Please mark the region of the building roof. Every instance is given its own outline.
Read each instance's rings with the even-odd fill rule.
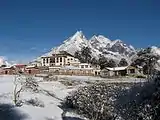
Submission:
[[[107,67],[105,68],[111,71],[117,71],[124,70],[128,68],[128,66],[124,66],[126,67],[115,67],[113,68]]]
[[[5,66],[7,67],[3,67],[3,69],[11,69],[12,68],[13,70],[14,66]]]
[[[80,65],[91,65],[88,63],[80,63]]]
[[[20,68],[22,68],[28,65],[23,64],[15,64],[14,66]]]
[[[25,67],[27,68],[25,69],[30,68],[34,68],[36,66],[34,65],[29,65]]]

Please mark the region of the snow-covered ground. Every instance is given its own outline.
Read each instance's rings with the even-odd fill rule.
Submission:
[[[70,82],[76,81],[74,82],[80,81],[82,81],[78,83],[80,84],[84,82],[86,85],[86,81],[89,81],[94,82],[98,80],[100,81],[113,82],[122,82],[122,81],[121,79],[114,80],[112,79],[101,78],[97,77],[77,76],[58,76],[58,81],[43,81],[42,78],[36,78],[37,81],[39,81],[39,88],[40,92],[37,93],[29,91],[22,92],[20,95],[21,101],[25,101],[37,98],[37,99],[41,101],[44,106],[45,107],[36,107],[32,105],[29,105],[25,103],[21,107],[17,107],[7,106],[8,105],[13,105],[13,94],[14,86],[13,82],[15,78],[15,76],[0,76],[0,120],[62,120],[61,114],[63,111],[59,106],[61,101],[65,98],[67,94],[73,90],[77,89],[80,85],[77,85],[69,87],[64,84],[62,84],[64,80],[65,81],[72,81]],[[82,120],[80,119],[73,119],[73,117],[79,118],[79,116],[72,113],[67,113],[67,116],[71,118],[67,120]],[[130,79],[132,78],[127,78],[123,80],[123,82],[138,82],[141,80]],[[14,113],[18,115],[13,115],[14,111],[18,111]],[[23,118],[25,119],[20,119],[20,116]],[[5,117],[8,116],[8,118]]]
[[[133,82],[144,82],[147,80],[140,78],[127,77],[117,78],[105,78],[90,76],[78,76],[64,75],[57,75],[58,77],[58,79],[66,80],[70,80],[83,81],[89,81],[93,82],[97,81],[101,81],[109,83],[122,82],[130,83]]]
[[[68,93],[72,89],[69,89],[64,85],[59,82],[55,81],[51,81],[53,82],[40,82],[39,84],[40,88],[42,91],[38,93],[28,92],[22,92],[22,94],[20,96],[23,101],[28,100],[36,98],[44,103],[44,107],[35,107],[31,105],[28,105],[24,104],[23,106],[15,108],[9,107],[11,108],[4,108],[7,109],[12,109],[7,111],[16,110],[18,110],[18,116],[23,115],[24,115],[27,117],[23,120],[62,120],[61,115],[61,114],[63,111],[59,106],[62,98],[63,99]],[[11,119],[13,117],[10,115],[11,118],[2,118],[5,116],[2,115],[1,106],[1,105],[5,104],[9,104],[13,105],[13,93],[14,85],[13,83],[15,76],[0,76],[0,120],[20,120],[19,118]],[[73,114],[69,114],[67,115],[73,117]]]

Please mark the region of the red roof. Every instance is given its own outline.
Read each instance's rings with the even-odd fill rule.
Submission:
[[[16,64],[15,67],[19,68],[23,68],[27,66],[24,64]]]

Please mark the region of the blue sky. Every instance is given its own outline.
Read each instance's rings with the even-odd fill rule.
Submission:
[[[160,45],[160,21],[160,1],[158,0],[1,0],[0,3],[0,56],[4,56],[10,60],[18,60],[19,62],[23,61],[27,61],[32,59],[46,52],[51,48],[60,44],[67,38],[73,34],[78,30],[82,30],[88,39],[94,34],[102,34],[112,40],[117,39],[122,39],[125,43],[130,44],[137,48],[141,47],[145,47],[153,45]]]

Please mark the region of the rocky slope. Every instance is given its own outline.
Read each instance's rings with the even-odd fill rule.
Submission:
[[[66,40],[59,46],[58,46],[50,51],[50,52],[43,55],[44,56],[50,56],[54,53],[58,53],[60,51],[66,51],[71,54],[72,54],[73,56],[76,51],[80,51],[82,48],[82,47],[86,46],[90,47],[92,52],[92,56],[98,58],[99,55],[101,54],[110,59],[119,60],[122,58],[127,58],[125,59],[130,60],[130,58],[136,54],[136,50],[131,45],[127,45],[120,40],[111,40],[107,38],[102,35],[97,35],[99,36],[94,35],[91,39],[87,40],[87,39],[83,33],[82,31],[77,31],[74,35],[70,37]]]

